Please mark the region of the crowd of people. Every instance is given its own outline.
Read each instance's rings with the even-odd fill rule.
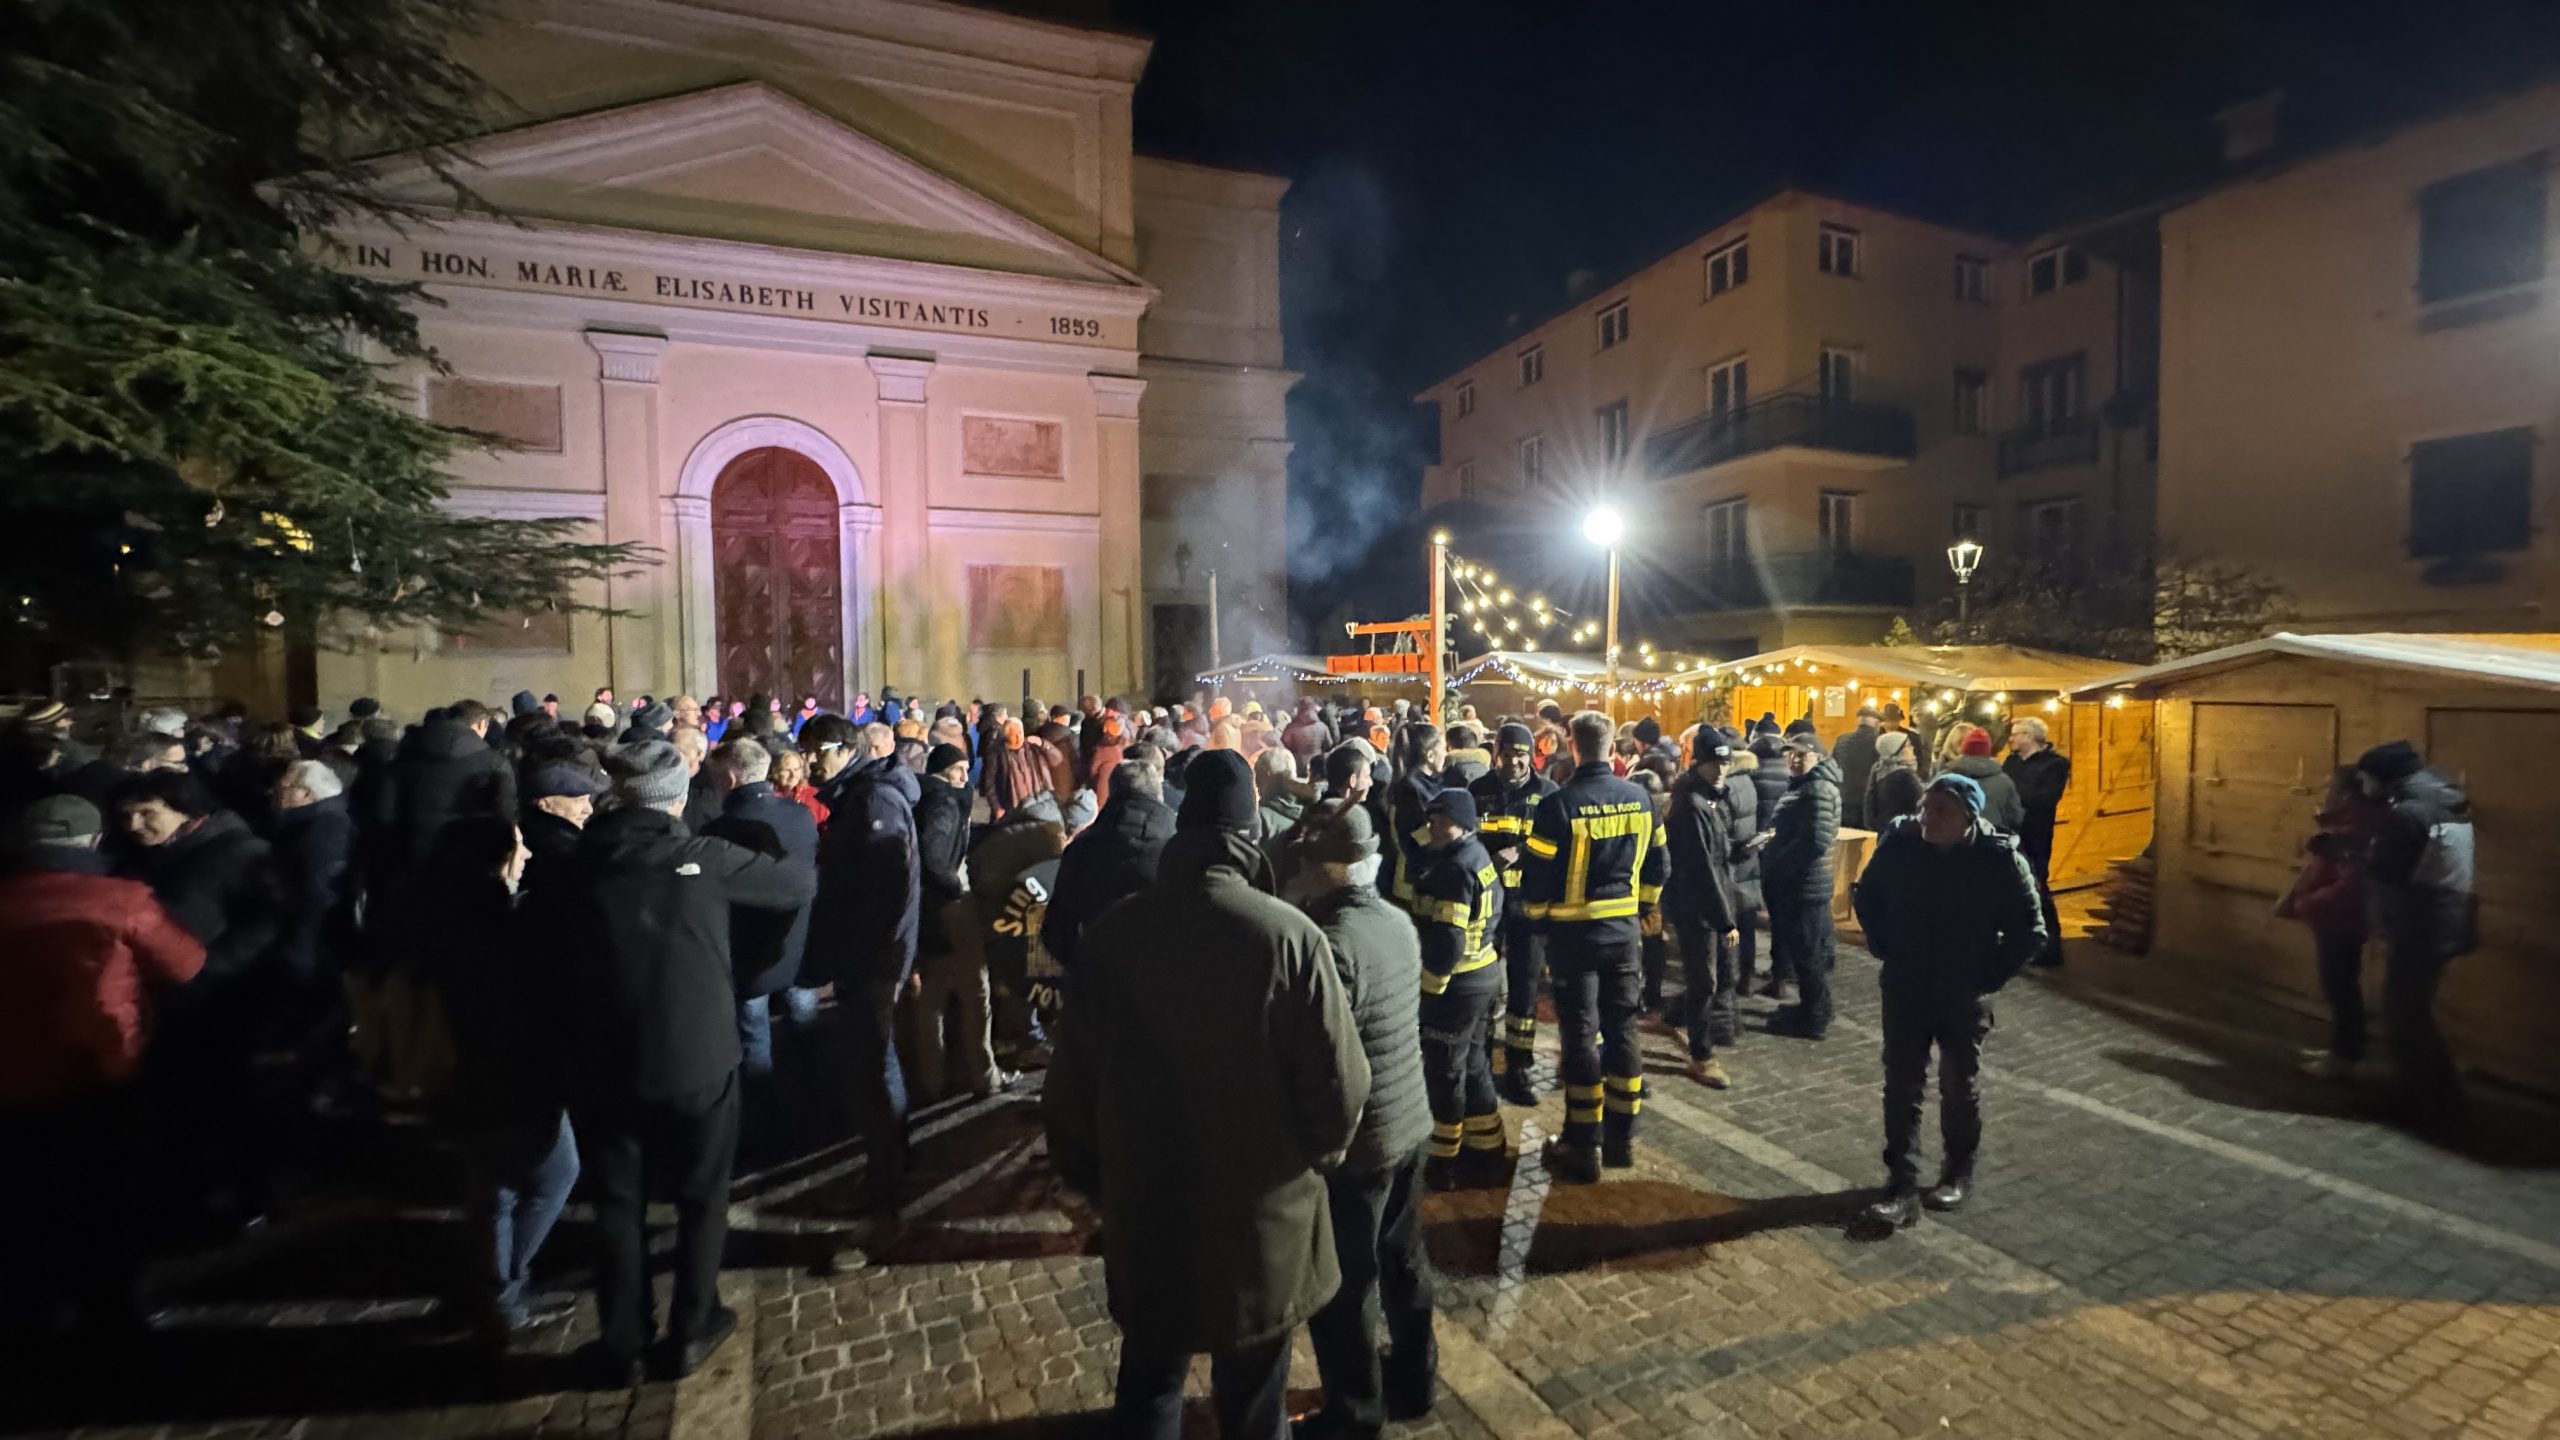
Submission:
[[[1044,707],[854,696],[850,707],[597,694],[570,719],[555,696],[519,692],[502,712],[467,698],[405,725],[360,699],[334,727],[314,708],[270,724],[149,709],[92,749],[59,705],[11,721],[0,760],[0,1115],[14,1152],[60,1155],[58,1185],[11,1188],[11,1321],[47,1327],[141,1323],[143,1262],[156,1248],[230,1233],[275,1205],[303,1117],[369,1111],[430,1117],[460,1160],[477,1259],[452,1296],[494,1347],[565,1312],[535,1285],[535,1261],[575,1187],[596,1216],[599,1381],[689,1372],[735,1327],[716,1290],[733,1172],[851,1142],[861,1158],[858,1207],[824,1265],[858,1268],[900,1236],[913,1109],[951,1095],[994,1096],[1040,1066],[1053,1169],[1100,1214],[1112,1312],[1125,1335],[1116,1409],[1127,1433],[1172,1440],[1188,1358],[1207,1352],[1225,1435],[1278,1436],[1290,1335],[1308,1326],[1327,1392],[1305,1434],[1363,1436],[1429,1407],[1435,1361],[1418,1203],[1424,1191],[1508,1184],[1515,1146],[1502,1108],[1537,1104],[1541,994],[1556,1017],[1565,1123],[1542,1157],[1555,1180],[1586,1185],[1632,1163],[1647,1086],[1636,1025],[1656,1011],[1686,1040],[1688,1080],[1725,1090],[1745,992],[1780,999],[1770,1032],[1819,1042],[1830,1028],[1835,851],[1843,826],[1880,832],[1853,904],[1883,977],[1885,1192],[1867,1218],[1894,1228],[1966,1202],[1982,1137],[1976,1081],[1994,993],[2025,966],[2062,960],[2047,866],[2070,765],[2031,715],[1994,737],[1962,725],[1923,739],[1886,705],[1827,746],[1810,718],[1665,729],[1560,709],[1434,725],[1402,705],[1131,705],[1115,696]],[[2451,917],[2427,906],[2461,797],[2389,746],[2337,793],[2289,910],[2311,920],[2341,1013],[2334,1062],[2361,1053],[2346,884],[2375,890],[2399,957],[2445,950]],[[2450,1080],[2421,985],[2394,980],[2393,1034],[2423,1082]],[[653,1314],[643,1224],[653,1182],[677,1210],[672,1305]],[[1920,1187],[1922,1091],[1937,1055],[1943,1138],[1936,1184]]]

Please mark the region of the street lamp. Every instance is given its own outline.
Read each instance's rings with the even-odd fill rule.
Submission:
[[[1614,719],[1614,699],[1619,677],[1619,627],[1620,563],[1619,548],[1624,532],[1624,520],[1614,508],[1603,504],[1589,512],[1584,521],[1583,534],[1589,542],[1606,550],[1608,558],[1608,583],[1604,650],[1606,697],[1605,711]]]
[[[1949,564],[1957,579],[1959,588],[1959,624],[1965,623],[1968,615],[1969,580],[1980,564],[1985,547],[1976,540],[1965,538],[1947,548],[1946,554]]]

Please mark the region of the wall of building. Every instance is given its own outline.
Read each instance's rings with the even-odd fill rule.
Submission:
[[[2290,885],[2329,771],[2388,739],[2410,739],[2470,795],[2477,829],[2481,948],[2451,964],[2439,1004],[2439,1015],[2465,1064],[2552,1091],[2560,1085],[2560,900],[2547,881],[2560,853],[2560,696],[2544,691],[2281,657],[2251,668],[2179,682],[2159,704],[2154,957],[2210,987],[2228,986],[2323,1016],[2307,930],[2273,918],[2272,907]],[[2378,1029],[2382,966],[2376,952],[2364,974]]]
[[[2517,630],[2551,625],[2560,543],[2549,522],[2560,470],[2548,440],[2560,418],[2560,345],[2554,345],[2548,276],[2491,297],[2429,305],[2419,296],[2419,191],[2444,178],[2545,152],[2560,139],[2560,89],[2542,89],[2234,183],[2169,214],[2163,222],[2162,409],[2159,518],[2167,546],[2251,569],[2289,587],[2301,627]],[[2519,426],[2536,429],[2530,546],[2498,557],[2503,576],[2460,585],[2429,584],[2406,546],[2410,525],[2409,447],[2420,440]]]

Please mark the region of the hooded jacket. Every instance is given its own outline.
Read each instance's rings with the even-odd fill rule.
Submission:
[[[192,980],[205,963],[205,949],[139,881],[107,875],[105,861],[93,851],[47,846],[0,878],[0,953],[11,957],[0,969],[0,1107],[41,1106],[125,1080],[136,1071],[148,1041],[155,989]]]
[[[1101,1209],[1108,1307],[1130,1352],[1157,1356],[1229,1351],[1287,1334],[1335,1294],[1340,1278],[1323,1177],[1353,1142],[1372,1080],[1359,1029],[1329,945],[1315,921],[1267,893],[1268,865],[1252,836],[1204,827],[1177,833],[1160,859],[1160,883],[1114,907],[1089,928],[1079,952],[1073,1023],[1063,1027],[1044,1097],[1051,1156],[1060,1176]]]
[[[542,953],[557,956],[562,993],[556,1007],[569,1029],[571,1094],[600,1102],[675,1099],[714,1087],[741,1063],[730,919],[732,905],[786,912],[809,902],[815,886],[810,872],[715,837],[692,835],[676,817],[654,809],[628,807],[601,814],[587,827],[567,870],[527,899],[529,932]]]
[[[1167,805],[1142,793],[1125,790],[1111,797],[1092,825],[1067,846],[1058,868],[1055,889],[1042,919],[1041,941],[1050,958],[1064,971],[1072,970],[1086,927],[1118,901],[1151,885],[1157,880],[1161,854],[1175,831],[1175,814]]]
[[[2014,841],[1977,816],[1968,841],[1942,850],[1923,839],[1917,816],[1890,823],[1855,889],[1855,910],[1868,947],[1882,963],[1879,982],[1888,1002],[1931,1006],[1964,1005],[1999,989],[2044,947],[2046,929],[2034,877]]]
[[[1746,782],[1734,779],[1710,788],[1692,770],[1684,771],[1671,787],[1666,825],[1669,871],[1662,904],[1675,921],[1719,933],[1737,928],[1741,908],[1735,896],[1732,875],[1736,847],[1728,793],[1753,788]]]
[[[1903,812],[1894,810],[1884,791],[1890,779],[1897,771],[1911,776],[1908,794],[1916,795],[1926,779],[1920,768],[1920,752],[1909,732],[1888,730],[1876,736],[1877,755],[1866,782],[1864,802],[1865,814],[1871,823],[1868,828],[1880,830],[1885,822]]]
[[[1761,791],[1757,778],[1761,763],[1756,755],[1747,750],[1736,749],[1726,780],[1726,806],[1735,847],[1731,878],[1739,918],[1747,917],[1764,905],[1760,848],[1745,844],[1763,830],[1768,813],[1760,802]]]
[[[1841,769],[1842,823],[1853,828],[1868,828],[1866,805],[1867,785],[1877,761],[1879,732],[1860,723],[1842,735],[1831,751],[1831,757]]]
[[[1839,826],[1839,768],[1833,760],[1825,756],[1803,775],[1789,777],[1784,797],[1763,824],[1775,833],[1761,852],[1763,889],[1809,901],[1826,902],[1832,890],[1833,852]]]
[[[1376,1172],[1405,1161],[1428,1138],[1431,1126],[1419,1041],[1420,949],[1413,922],[1367,885],[1353,885],[1314,898],[1306,908],[1327,939],[1357,1025],[1372,1079],[1367,1102],[1341,1168],[1350,1173]]]
[[[1996,761],[1987,756],[1959,755],[1946,766],[1946,772],[1966,776],[1981,786],[1985,799],[1983,817],[2004,834],[2019,835],[2024,822],[2025,812],[2016,786]]]
[[[2450,781],[2431,770],[2422,770],[2393,782],[2381,796],[2386,804],[2369,851],[2368,876],[2380,923],[2393,944],[2439,959],[2465,954],[2474,947],[2473,898],[2475,864],[2474,827],[2466,795]]]
[[[912,970],[917,952],[921,903],[921,872],[913,810],[921,794],[916,775],[890,755],[852,762],[820,792],[832,816],[819,848],[817,889],[800,984],[901,984]]]
[[[946,954],[951,947],[944,910],[968,890],[963,870],[968,848],[971,793],[965,786],[957,787],[928,776],[919,781],[919,798],[914,810],[919,852],[921,914],[918,945],[924,954]]]
[[[465,816],[494,816],[512,821],[518,816],[515,776],[504,755],[464,724],[444,718],[422,728],[410,753],[395,763],[390,794],[393,810],[392,825],[402,863],[417,863],[430,852],[435,834],[449,820]]]
[[[2069,787],[2072,770],[2070,758],[2048,747],[2032,755],[2009,754],[2001,765],[2020,800],[2022,820],[2018,833],[2021,850],[2034,862],[2049,859],[2053,846],[2059,806]]]
[[[271,847],[234,812],[218,810],[204,817],[194,828],[160,846],[139,850],[131,865],[173,916],[203,943],[206,953],[201,979],[186,992],[187,1009],[256,968],[271,955],[280,930],[282,898],[274,874]]]
[[[272,843],[277,865],[281,929],[277,954],[290,973],[303,983],[334,975],[354,941],[354,894],[350,880],[357,838],[347,796],[343,793],[277,813]]]

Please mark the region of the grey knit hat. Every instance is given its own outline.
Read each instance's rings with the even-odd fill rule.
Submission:
[[[633,804],[659,809],[686,800],[692,780],[681,753],[669,742],[652,740],[629,745],[616,755],[617,767],[623,771],[622,792]]]

